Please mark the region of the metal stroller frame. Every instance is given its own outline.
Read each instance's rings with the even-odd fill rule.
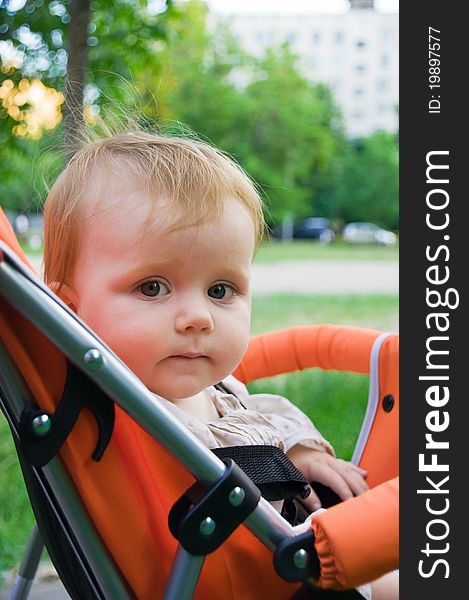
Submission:
[[[228,475],[229,467],[206,448],[189,432],[156,400],[151,393],[93,332],[86,327],[51,291],[22,264],[6,244],[0,241],[0,295],[60,349],[70,363],[86,373],[87,377],[178,459],[210,494]],[[55,524],[70,547],[72,556],[86,580],[86,590],[92,590],[94,598],[127,600],[135,597],[100,538],[59,456],[55,456],[44,467],[34,467],[25,459],[21,446],[20,423],[22,411],[34,401],[26,383],[0,341],[0,405],[10,425],[39,527],[35,526],[10,599],[27,599],[43,546],[41,530],[55,565],[68,590],[73,588],[67,568],[54,548],[53,535],[47,536],[48,522],[44,523],[41,506],[45,502]],[[317,565],[312,552],[312,534],[307,524],[295,528],[289,525],[270,504],[258,495],[255,486],[236,472],[228,484],[231,488],[226,504],[233,514],[248,495],[254,494],[253,510],[242,521],[275,555],[278,569],[293,581],[313,583],[312,576],[317,574]],[[183,600],[192,598],[205,558],[205,553],[195,554],[189,551],[180,542],[173,564],[163,600]],[[198,535],[203,547],[204,537],[209,539],[216,524],[208,513],[199,523]],[[49,426],[47,413],[43,413],[34,421],[32,433],[40,437]],[[352,591],[349,596],[359,597]]]

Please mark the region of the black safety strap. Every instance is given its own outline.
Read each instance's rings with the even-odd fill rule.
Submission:
[[[363,595],[356,590],[349,590],[339,591],[327,590],[310,586],[309,584],[305,583],[295,593],[290,600],[364,600]]]
[[[310,488],[303,476],[290,460],[284,452],[277,447],[268,445],[249,445],[245,446],[231,446],[213,449],[211,451],[220,458],[231,458],[248,476],[260,490],[263,497],[268,501],[281,500],[297,496],[306,497],[310,492]]]

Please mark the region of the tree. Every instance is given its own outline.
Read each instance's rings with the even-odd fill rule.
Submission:
[[[122,81],[132,81],[135,72],[152,62],[157,71],[157,53],[154,45],[165,39],[170,20],[177,18],[178,14],[171,0],[166,0],[164,12],[153,14],[149,11],[147,0],[96,0],[90,5],[88,0],[3,0],[0,4],[0,201],[2,205],[23,210],[39,205],[41,182],[31,167],[47,159],[48,171],[55,172],[61,160],[49,151],[51,147],[61,147],[65,138],[69,147],[73,144],[82,120],[83,99],[88,115],[110,103],[126,103],[132,95],[131,85],[122,85]],[[65,136],[54,131],[62,118],[63,96],[59,90],[65,91],[68,105]]]
[[[207,25],[207,9],[203,3],[194,0],[185,5],[184,13],[172,31],[167,45],[161,53],[161,71],[156,75],[150,67],[140,73],[139,87],[152,89],[157,101],[157,109],[149,110],[147,114],[164,126],[175,126],[179,122],[232,155],[261,186],[269,207],[268,219],[272,222],[280,220],[286,215],[292,213],[299,216],[311,213],[314,198],[320,182],[328,173],[336,146],[342,137],[340,118],[327,87],[320,85],[312,85],[300,75],[295,58],[287,46],[270,50],[265,58],[258,60],[248,56],[239,48],[230,33],[219,26],[212,32]]]
[[[397,141],[395,135],[382,131],[378,131],[366,138],[348,144],[342,157],[336,166],[336,178],[334,187],[330,195],[331,203],[335,211],[332,216],[347,222],[354,221],[372,221],[382,226],[394,229],[399,228],[399,192],[398,188],[399,174]]]
[[[159,55],[160,70],[156,72],[152,65],[141,71],[137,82],[139,89],[150,90],[157,103],[148,102],[147,115],[157,120],[163,128],[178,127],[178,123],[185,125],[201,136],[230,152],[235,149],[238,135],[233,140],[233,129],[237,114],[243,110],[243,96],[241,91],[237,89],[232,80],[232,74],[243,64],[244,54],[237,46],[228,31],[218,28],[216,33],[210,33],[207,28],[207,6],[202,2],[195,0],[186,3],[184,12],[174,24],[169,35],[168,42]]]
[[[69,41],[68,50],[67,73],[65,89],[65,147],[69,153],[73,153],[76,146],[76,138],[78,133],[83,130],[85,124],[83,110],[85,85],[87,80],[88,52],[87,42],[90,25],[90,0],[71,0],[70,7]]]
[[[147,0],[94,0],[91,6],[89,0],[4,0],[0,5],[0,53],[2,60],[1,81],[10,80],[17,86],[23,79],[39,79],[47,86],[65,92],[70,133],[67,138],[75,134],[81,120],[83,102],[90,104],[104,91],[104,97],[113,96],[122,101],[128,93],[121,84],[122,80],[131,81],[136,70],[151,61],[155,62],[155,42],[166,38],[168,21],[178,14],[171,0],[166,0],[164,11],[157,14],[150,13]]]
[[[249,143],[249,152],[245,158],[246,168],[265,189],[272,220],[278,221],[288,216],[304,216],[312,213],[316,196],[321,182],[330,170],[335,150],[342,137],[340,115],[333,102],[328,88],[321,84],[311,84],[300,73],[295,56],[286,44],[278,48],[271,48],[262,60],[256,61],[253,81],[247,86],[248,112],[244,133]]]

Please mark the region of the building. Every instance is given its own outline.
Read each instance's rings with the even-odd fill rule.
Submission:
[[[350,137],[365,136],[380,128],[392,132],[398,131],[398,14],[380,13],[374,9],[373,0],[350,0],[350,9],[345,14],[273,16],[236,15],[225,18],[238,42],[246,51],[255,56],[261,56],[266,48],[288,41],[300,60],[299,64],[303,72],[311,81],[328,83],[344,116],[347,132]]]

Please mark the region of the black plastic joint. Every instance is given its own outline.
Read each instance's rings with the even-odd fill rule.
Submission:
[[[318,577],[320,572],[320,567],[319,560],[314,545],[314,535],[311,530],[306,532],[284,540],[278,545],[274,554],[273,561],[274,567],[278,575],[288,582],[297,582],[304,581],[311,577]]]
[[[168,522],[171,533],[178,540],[185,550],[194,555],[206,555],[216,550],[247,517],[258,505],[261,495],[259,490],[250,479],[232,459],[223,459],[226,469],[221,479],[212,487],[208,489],[198,483],[194,484],[173,506],[169,514]]]
[[[19,433],[22,449],[28,461],[36,467],[43,467],[57,454],[74,427],[80,413],[83,408],[89,409],[96,420],[98,432],[98,437],[95,449],[92,455],[93,461],[100,461],[112,437],[115,419],[115,409],[113,401],[81,370],[69,363],[66,382],[60,402],[54,414],[41,410],[37,405],[31,405],[23,409],[20,419],[19,428]]]

